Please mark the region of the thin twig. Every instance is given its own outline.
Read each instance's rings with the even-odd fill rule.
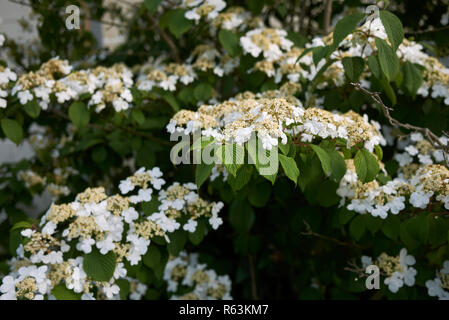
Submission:
[[[306,232],[303,232],[300,234],[308,236],[313,236],[326,240],[330,241],[342,246],[355,247],[361,249],[365,249],[364,247],[359,245],[355,243],[341,241],[341,240],[324,235],[314,232],[311,228],[307,221],[303,220],[304,223],[306,227]]]
[[[326,5],[324,12],[324,19],[323,24],[324,34],[326,35],[329,33],[331,16],[332,14],[332,4],[333,0],[327,0]]]
[[[362,87],[360,83],[350,82],[356,89],[361,91],[365,93],[371,97],[377,104],[379,104],[385,117],[388,119],[391,125],[401,127],[406,129],[415,131],[423,133],[426,138],[435,148],[443,151],[443,155],[445,159],[446,164],[449,168],[449,160],[447,156],[449,153],[449,146],[443,143],[438,136],[433,133],[430,129],[422,127],[415,126],[407,123],[402,123],[395,119],[390,115],[390,111],[394,109],[386,106],[381,100],[379,92],[372,92]]]
[[[250,273],[251,283],[252,296],[253,300],[258,300],[257,285],[256,277],[255,272],[254,259],[252,255],[250,253],[248,256],[249,269]]]

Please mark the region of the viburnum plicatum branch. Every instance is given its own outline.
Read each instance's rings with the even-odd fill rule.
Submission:
[[[410,130],[421,132],[434,147],[443,151],[444,158],[447,166],[449,167],[449,160],[447,156],[449,153],[449,146],[443,143],[437,135],[433,133],[430,129],[422,127],[415,126],[407,123],[402,123],[395,119],[390,115],[390,111],[392,108],[386,106],[381,99],[379,92],[372,92],[362,87],[360,83],[350,82],[356,89],[365,93],[371,97],[377,104],[379,104],[385,117],[388,119],[391,125],[401,127]],[[446,135],[448,133],[443,133]]]

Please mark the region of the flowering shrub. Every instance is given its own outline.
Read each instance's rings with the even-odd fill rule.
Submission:
[[[427,42],[426,31],[410,37],[416,27],[394,2],[373,13],[365,11],[365,3],[350,7],[343,1],[334,1],[334,24],[322,9],[323,32],[312,32],[321,22],[312,9],[322,8],[327,1],[312,3],[308,17],[310,28],[305,29],[295,9],[296,2],[251,1],[237,7],[233,1],[209,0],[183,1],[148,1],[127,5],[127,15],[92,0],[92,18],[101,19],[101,10],[113,12],[123,24],[124,43],[111,51],[97,51],[94,45],[69,48],[92,35],[87,30],[67,31],[58,51],[48,39],[55,30],[40,29],[41,45],[34,56],[6,34],[0,38],[9,57],[0,67],[0,114],[1,136],[17,144],[30,145],[34,154],[27,159],[0,165],[0,299],[216,299],[249,298],[353,299],[374,298],[400,299],[449,298],[449,150],[448,139],[449,70],[439,58],[445,44]],[[44,23],[66,19],[57,11],[67,3],[60,0],[48,16],[44,8],[28,3]],[[379,286],[368,285],[377,272]],[[429,27],[448,24],[447,17]]]

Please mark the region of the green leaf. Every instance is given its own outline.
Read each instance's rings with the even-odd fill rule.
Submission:
[[[402,42],[404,37],[404,32],[402,24],[400,20],[397,16],[390,12],[385,10],[379,11],[379,16],[382,23],[385,28],[388,38],[395,52],[398,47]]]
[[[407,229],[407,222],[403,222],[400,226],[400,231],[399,236],[400,234],[400,239],[408,249],[412,250],[418,246],[419,244],[410,234]]]
[[[184,247],[186,243],[187,239],[187,233],[182,230],[178,230],[173,233],[169,235],[170,242],[167,244],[167,248],[170,255],[175,256],[177,256],[179,253]]]
[[[21,126],[17,121],[9,119],[2,119],[1,122],[1,126],[3,131],[7,138],[11,140],[13,142],[18,145],[22,140],[23,138],[23,131]]]
[[[279,154],[279,160],[282,167],[287,177],[295,183],[296,186],[298,180],[299,174],[299,170],[294,159],[281,154]]]
[[[368,58],[368,65],[373,75],[378,79],[380,79],[382,76],[382,72],[377,56],[373,55],[370,55]]]
[[[365,220],[363,216],[364,215],[357,215],[351,222],[349,226],[349,232],[352,238],[356,240],[357,241],[362,237],[365,232]]]
[[[339,182],[345,174],[347,169],[346,164],[344,159],[340,154],[340,153],[334,150],[330,150],[332,151],[328,151],[328,153],[330,157],[331,169],[331,173],[330,177],[336,182]]]
[[[368,214],[366,214],[365,217],[365,225],[366,227],[371,233],[373,235],[379,230],[383,222],[383,220],[379,217],[373,217],[372,215]]]
[[[376,37],[375,42],[378,49],[378,53],[379,61],[381,69],[386,77],[388,81],[393,81],[399,71],[399,60],[394,50],[389,46],[385,40]]]
[[[345,225],[346,224],[352,219],[355,214],[354,212],[349,210],[344,207],[341,209],[340,209],[338,214],[339,222],[341,225]]]
[[[245,151],[244,147],[235,143],[227,143],[217,148],[218,156],[219,157],[229,173],[235,177],[237,173],[237,171],[241,166],[244,162],[245,155]]]
[[[193,233],[189,232],[188,235],[188,237],[191,243],[195,245],[199,245],[202,241],[204,238],[206,229],[205,224],[203,221],[204,220],[197,220],[198,222],[198,224],[195,231]]]
[[[209,176],[214,166],[214,164],[206,164],[202,162],[196,165],[195,176],[195,180],[198,187],[199,189],[201,186]]]
[[[30,222],[26,221],[21,221],[16,223],[12,226],[12,227],[10,231],[13,231],[19,229],[27,229],[32,227],[32,224]]]
[[[375,156],[365,149],[360,149],[356,154],[354,159],[354,163],[359,180],[365,183],[373,180],[376,176],[379,170],[379,165],[377,160]]]
[[[325,150],[320,147],[316,145],[310,144],[310,146],[314,151],[318,157],[321,163],[322,168],[323,170],[326,175],[330,173],[332,168],[331,165],[331,159],[329,155]]]
[[[353,82],[357,81],[364,70],[365,63],[364,62],[363,58],[359,57],[346,57],[342,59],[342,63],[344,67],[345,73],[349,80]]]
[[[162,1],[163,0],[144,0],[145,7],[147,8],[150,13],[154,13],[156,12],[158,7]]]
[[[235,176],[231,175],[228,175],[227,180],[231,187],[234,191],[237,191],[241,189],[250,181],[252,174],[253,168],[251,165],[245,164],[238,169],[236,174]]]
[[[400,219],[396,216],[390,216],[392,215],[388,216],[384,223],[381,227],[382,232],[389,238],[395,241],[399,235],[400,229],[400,223],[401,223]]]
[[[61,283],[60,283],[53,287],[53,288],[51,292],[55,297],[58,300],[81,300],[82,293],[77,293],[72,290],[68,289],[65,284]]]
[[[167,93],[163,95],[163,99],[171,106],[174,112],[178,112],[180,109],[180,107],[175,97],[172,93]]]
[[[161,258],[161,254],[157,246],[153,245],[150,245],[147,252],[143,257],[143,263],[150,268],[152,268],[152,269],[158,266],[160,262]]]
[[[84,255],[83,266],[84,271],[86,272],[87,276],[97,281],[109,281],[113,275],[115,270],[116,264],[116,256],[114,252],[110,250],[106,255],[101,254],[97,248],[93,248],[91,253]]]
[[[206,83],[204,82],[197,85],[194,90],[194,94],[195,98],[199,101],[206,101],[212,96],[213,88],[209,83]]]
[[[178,38],[183,34],[189,30],[193,25],[193,21],[185,18],[185,10],[179,9],[177,9],[170,12],[169,13],[167,17],[168,28],[172,33],[174,35]]]
[[[404,85],[410,95],[415,96],[422,83],[423,79],[423,73],[421,69],[419,68],[414,64],[408,61],[406,61],[403,66],[404,78]]]
[[[250,163],[254,164],[260,175],[267,179],[273,184],[274,184],[277,174],[279,166],[278,149],[274,148],[271,150],[265,150],[261,148],[259,139],[257,139],[257,143],[251,143],[251,141],[245,145],[248,151],[248,159]],[[259,145],[260,150],[258,150],[257,145]]]
[[[131,116],[136,123],[140,125],[144,123],[145,121],[145,116],[142,111],[135,109],[134,108],[131,112]]]
[[[74,102],[70,105],[68,113],[71,120],[74,125],[79,128],[86,127],[90,120],[90,115],[89,111],[84,103],[80,101],[75,101],[77,102]]]
[[[228,52],[231,57],[234,57],[238,55],[240,51],[239,39],[237,35],[231,31],[225,29],[221,29],[218,34],[218,38],[220,42],[224,49]]]
[[[130,283],[128,280],[124,279],[119,279],[114,282],[119,286],[120,290],[119,293],[121,301],[122,300],[127,300],[128,296],[130,292]]]
[[[382,147],[378,146],[380,145],[375,145],[374,150],[377,157],[379,161],[382,161],[383,157],[383,151]]]
[[[426,243],[428,239],[430,226],[429,224],[429,220],[427,218],[427,214],[424,213],[414,217],[408,220],[406,225],[408,233],[415,239],[422,243]]]
[[[32,100],[25,104],[24,109],[27,114],[31,117],[33,118],[37,118],[39,116],[40,112],[41,111],[40,106],[36,100]]]
[[[353,13],[355,14],[348,15],[339,20],[336,25],[333,35],[333,46],[336,47],[340,44],[340,42],[355,29],[358,23],[365,15],[362,13]]]
[[[240,233],[244,233],[248,232],[251,228],[255,220],[255,214],[253,209],[247,201],[234,200],[230,207],[229,219],[231,224],[236,231]]]
[[[330,47],[326,46],[317,46],[319,47],[315,47],[312,49],[313,57],[313,61],[315,65],[316,67],[320,61],[327,55],[330,49]]]
[[[248,200],[252,206],[260,208],[265,206],[269,199],[270,199],[271,191],[271,187],[269,183],[264,181],[263,180],[262,182],[252,185],[249,191],[248,196]]]
[[[16,251],[20,244],[21,244],[22,240],[21,230],[20,229],[16,229],[16,230],[11,231],[9,235],[9,251],[12,256],[16,256]]]

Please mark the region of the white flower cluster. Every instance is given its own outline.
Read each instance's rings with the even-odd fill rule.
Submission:
[[[167,127],[168,133],[181,132],[187,135],[200,129],[203,137],[212,137],[220,143],[232,141],[240,145],[248,141],[255,132],[262,143],[264,149],[270,150],[278,144],[278,139],[283,144],[287,143],[287,133],[291,134],[294,138],[298,137],[305,142],[310,142],[315,138],[341,138],[347,140],[349,147],[362,142],[364,147],[372,151],[375,145],[386,143],[379,131],[379,125],[373,121],[369,122],[367,116],[363,117],[352,111],[346,113],[342,115],[317,108],[304,109],[300,101],[291,95],[297,88],[296,84],[287,83],[280,90],[270,91],[255,95],[247,92],[239,95],[237,97],[215,105],[203,105],[196,112],[185,110],[178,112],[170,121]]]
[[[267,61],[274,61],[280,59],[283,54],[283,52],[288,51],[292,48],[293,42],[287,39],[287,33],[284,29],[262,28],[258,28],[247,32],[244,36],[240,38],[240,44],[244,52],[250,54],[254,57],[258,57],[261,53]]]
[[[193,68],[199,72],[206,72],[210,70],[216,75],[220,77],[230,74],[234,70],[239,66],[240,62],[240,58],[236,57],[232,58],[227,54],[220,52],[213,44],[209,44],[201,44],[195,47],[192,53],[186,61],[191,64]]]
[[[342,198],[340,204],[343,205],[349,200],[348,209],[362,214],[369,213],[375,217],[380,217],[384,220],[388,215],[388,213],[397,214],[405,209],[408,204],[416,208],[425,209],[430,202],[431,198],[440,203],[449,211],[449,170],[445,167],[441,165],[424,165],[418,168],[409,168],[411,175],[408,179],[396,178],[382,185],[376,180],[367,183],[363,183],[359,181],[354,167],[353,160],[346,160],[347,172],[340,182],[337,194]]]
[[[449,300],[449,260],[443,263],[443,267],[436,275],[435,279],[426,281],[425,285],[427,286],[429,296],[433,297],[437,297],[441,300]]]
[[[221,276],[217,275],[215,271],[207,268],[206,264],[200,264],[198,261],[198,254],[194,253],[187,254],[184,250],[179,255],[179,256],[168,261],[164,273],[163,278],[167,283],[167,292],[176,293],[180,291],[185,292],[189,292],[181,295],[172,294],[171,299],[178,300],[232,300],[230,292],[232,283],[228,275]]]
[[[137,79],[137,89],[144,91],[151,91],[154,87],[158,87],[166,91],[175,91],[176,87],[179,82],[186,85],[194,81],[197,77],[197,75],[190,64],[181,64],[173,63],[165,64],[158,61],[155,62],[151,61],[141,67],[140,73]]]
[[[443,151],[434,147],[427,139],[425,139],[421,133],[417,132],[410,135],[409,139],[399,141],[398,148],[400,150],[404,150],[404,152],[399,152],[395,154],[394,159],[398,162],[400,167],[404,167],[417,161],[421,164],[426,165],[437,163],[441,163],[445,160]],[[444,144],[448,144],[449,140],[447,137],[443,136],[439,140]]]
[[[46,110],[53,97],[60,104],[73,100],[77,100],[82,95],[86,94],[91,95],[88,105],[95,106],[95,110],[100,113],[109,103],[117,112],[130,108],[131,104],[133,98],[130,89],[133,84],[133,74],[128,68],[121,64],[117,64],[110,67],[97,67],[93,69],[72,71],[72,68],[66,60],[61,60],[56,57],[43,64],[36,72],[31,72],[21,75],[17,80],[11,91],[11,95],[16,95],[19,100],[20,104],[24,105],[33,100],[37,101],[42,109]],[[10,80],[16,80],[10,71],[8,74]]]
[[[181,185],[177,183],[159,192],[159,211],[147,216],[137,212],[139,203],[152,201],[153,188],[159,191],[165,182],[161,177],[162,173],[157,167],[150,170],[142,168],[132,176],[120,182],[119,187],[123,195],[135,190],[134,195],[124,196],[118,194],[107,197],[104,188],[89,188],[77,195],[76,200],[68,204],[53,205],[42,217],[38,228],[28,228],[20,231],[25,240],[17,249],[17,257],[13,259],[11,275],[5,278],[2,288],[3,298],[35,299],[46,293],[50,299],[52,289],[58,284],[65,284],[66,289],[83,294],[82,299],[115,299],[119,297],[119,287],[115,280],[126,278],[127,271],[124,267],[124,259],[131,265],[138,265],[154,237],[162,237],[169,243],[168,233],[181,228],[194,233],[199,220],[206,218],[214,230],[222,223],[222,219],[217,216],[224,203],[212,203],[202,199],[193,191],[197,188],[192,184]],[[109,281],[94,281],[89,278],[83,267],[84,255],[95,252],[102,255],[112,255],[116,261],[114,275]],[[144,293],[143,286],[138,287],[138,292],[134,296]],[[26,279],[26,288],[22,290],[21,286]],[[93,287],[99,290],[95,297]],[[35,266],[30,269],[20,269],[22,268]],[[47,286],[41,284],[44,279]],[[47,280],[51,279],[51,286]]]
[[[390,256],[385,253],[383,253],[374,260],[370,257],[366,256],[361,257],[363,268],[365,268],[370,265],[375,265],[379,267],[381,275],[385,276],[384,283],[388,287],[391,292],[395,293],[405,285],[412,286],[415,284],[415,277],[417,273],[416,269],[412,267],[415,263],[415,259],[412,255],[408,255],[406,249],[402,248],[398,256]]]
[[[220,13],[217,18],[212,21],[212,24],[216,27],[227,30],[241,30],[246,27],[250,23],[254,23],[257,18],[252,16],[250,12],[246,11],[243,7],[231,7],[226,10]]]
[[[16,81],[17,77],[16,73],[15,73],[8,68],[1,66],[0,67],[0,108],[6,108],[7,106],[7,100],[4,98],[7,98],[8,94],[9,84],[11,82]]]
[[[35,186],[41,186],[44,190],[50,194],[54,202],[58,200],[63,196],[67,196],[71,193],[69,189],[66,184],[69,177],[79,174],[78,170],[71,167],[66,167],[62,168],[54,168],[52,172],[48,172],[43,176],[37,173],[30,169],[17,172],[17,179],[24,182],[27,188],[32,192],[33,192],[32,188]]]
[[[181,6],[189,9],[185,14],[185,18],[198,22],[202,17],[210,21],[218,17],[219,12],[223,10],[226,6],[226,2],[222,0],[183,0]]]

